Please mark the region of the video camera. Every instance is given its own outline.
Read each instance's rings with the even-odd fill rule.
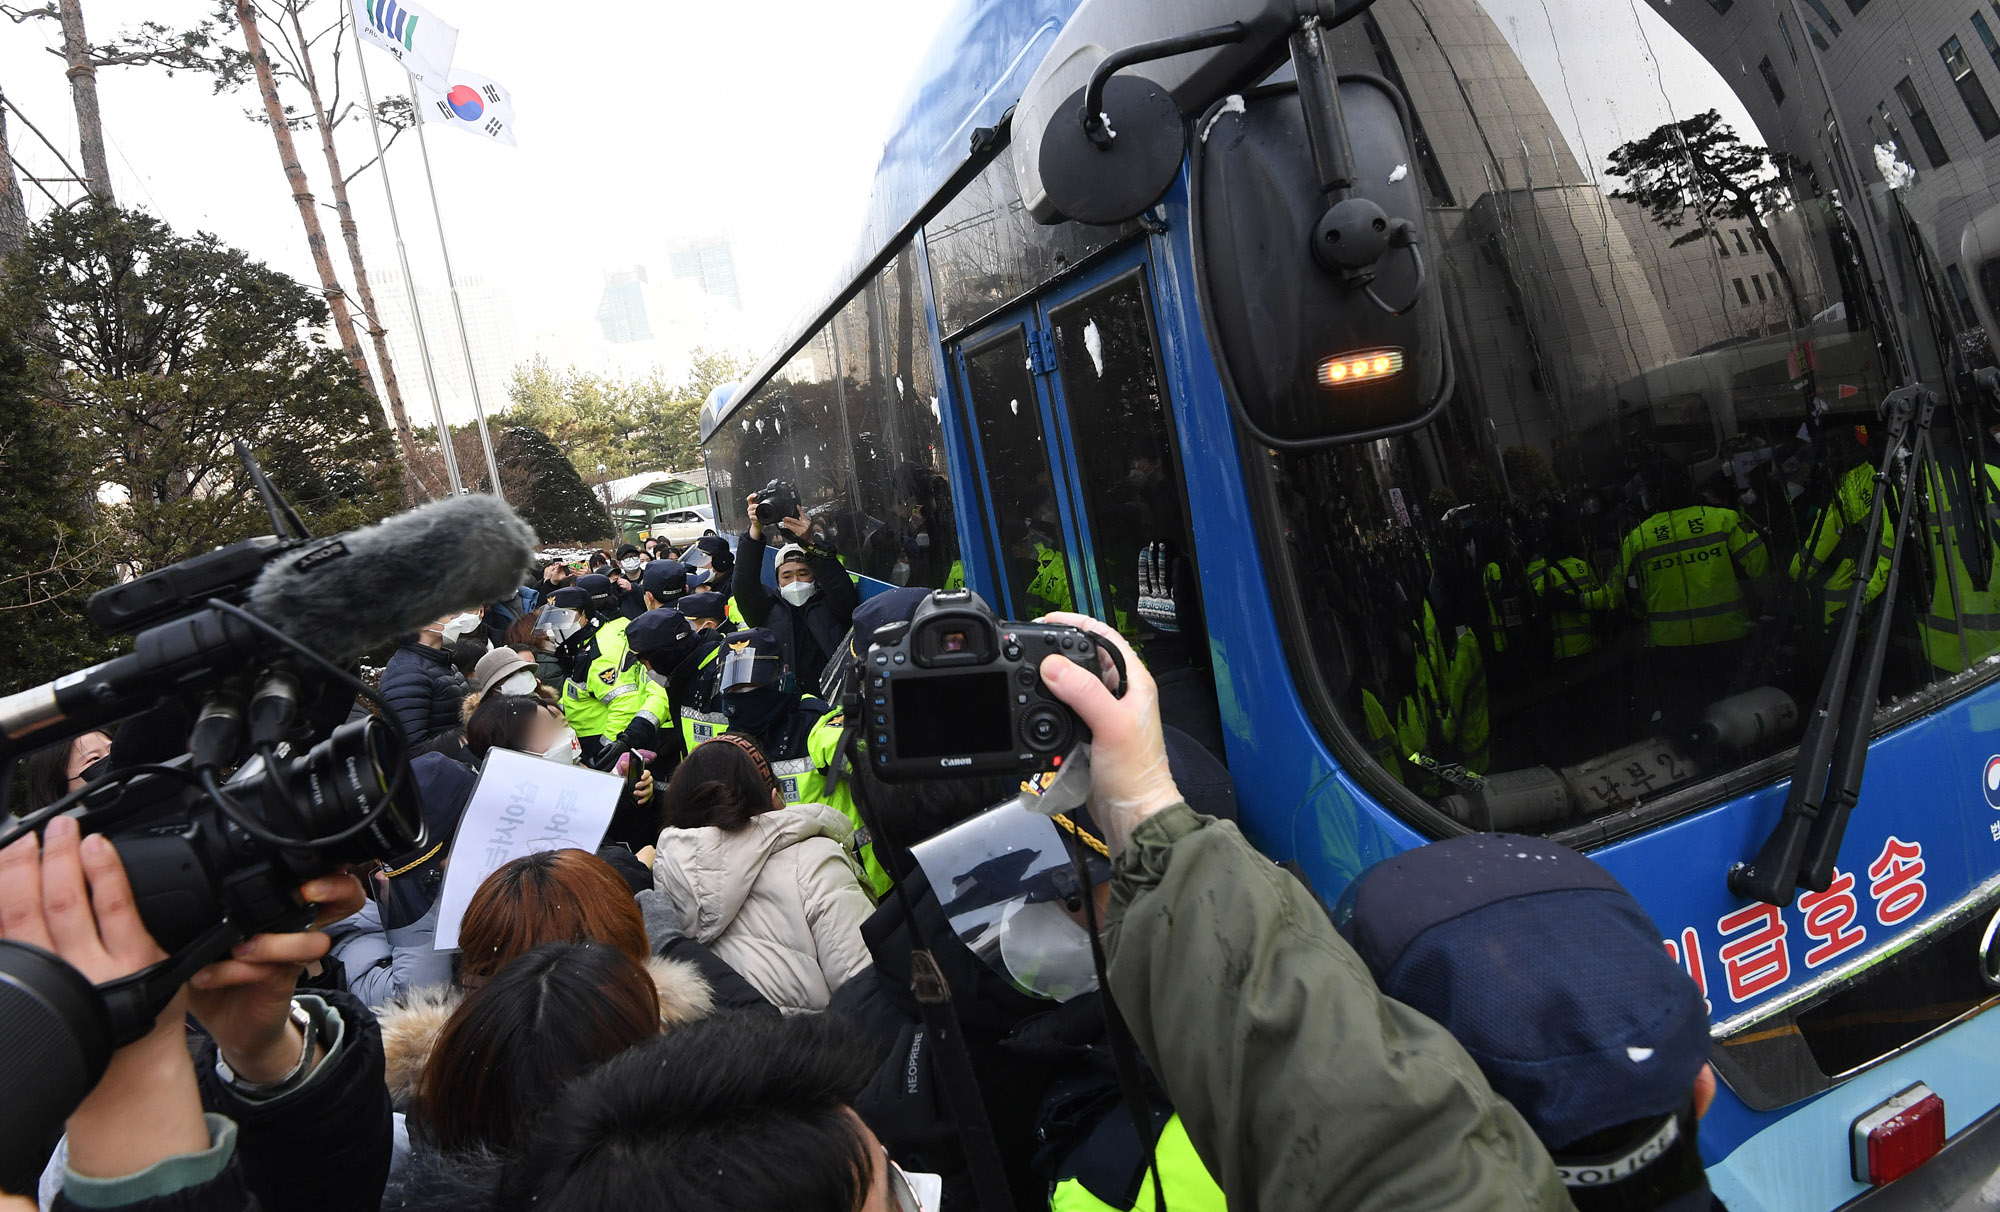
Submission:
[[[1090,739],[1088,727],[1044,686],[1037,667],[1048,655],[1061,655],[1095,674],[1101,673],[1100,652],[1110,657],[1118,672],[1121,695],[1126,672],[1120,651],[1075,627],[999,620],[989,605],[971,590],[937,591],[920,603],[910,621],[877,629],[863,664],[861,692],[869,744],[869,767],[885,783],[998,774],[1032,775],[1058,769],[1073,747]]]
[[[388,714],[386,702],[353,674],[353,659],[372,645],[463,606],[499,597],[530,567],[534,534],[501,502],[486,496],[442,501],[333,539],[313,540],[240,443],[238,448],[280,533],[218,549],[93,596],[86,611],[106,631],[139,628],[132,652],[0,700],[0,820],[14,757],[124,719],[105,777],[28,815],[0,838],[1,849],[65,813],[111,841],[123,861],[139,914],[169,959],[133,975],[95,988],[55,956],[0,941],[0,1190],[30,1190],[68,1114],[99,1080],[114,1050],[143,1036],[188,977],[254,934],[309,929],[316,911],[296,899],[297,886],[348,863],[377,859],[398,864],[421,854],[427,842],[402,733],[384,718],[346,719],[358,694]],[[396,591],[420,567],[435,575]]]
[[[800,515],[801,499],[795,486],[783,479],[774,479],[757,494],[756,518],[761,527],[774,527],[784,518]]]

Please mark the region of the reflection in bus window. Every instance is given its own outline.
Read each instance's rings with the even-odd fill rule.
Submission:
[[[778,478],[795,484],[808,515],[832,538],[848,570],[899,585],[943,587],[963,577],[943,443],[942,422],[913,253],[905,249],[792,356],[770,381],[726,416],[706,445],[721,523],[738,531],[746,527],[742,498]]]
[[[1043,428],[1039,390],[1030,369],[1024,329],[1018,323],[993,339],[964,353],[966,392],[977,430],[978,451],[999,537],[1002,570],[1008,593],[1003,617],[1028,620],[1052,611],[1077,609],[1067,565],[1066,545]]]
[[[1992,360],[1977,314],[2000,288],[2000,226],[1974,250],[1965,198],[1990,192],[1991,159],[1951,161],[1919,93],[1944,87],[1950,21],[1900,34],[1899,54],[1856,71],[1822,74],[1809,55],[1790,54],[1766,4],[1639,6],[1593,21],[1565,2],[1548,23],[1507,0],[1384,0],[1334,38],[1343,68],[1382,71],[1392,62],[1429,137],[1427,251],[1443,280],[1458,381],[1442,417],[1419,432],[1373,443],[1266,457],[1283,520],[1266,541],[1290,575],[1315,665],[1346,734],[1394,780],[1472,827],[1552,832],[1598,826],[1782,753],[1814,700],[1847,602],[1878,603],[1885,592],[1889,536],[1864,549],[1883,438],[1877,408],[1890,389],[1918,380],[1940,393],[1934,469],[1914,499],[1890,504],[1916,513],[1892,610],[1882,701],[1954,689],[2000,649],[2000,474],[1967,371]],[[1913,173],[1881,98],[1895,97],[1929,169]],[[1228,126],[1219,125],[1208,155],[1229,155]]]

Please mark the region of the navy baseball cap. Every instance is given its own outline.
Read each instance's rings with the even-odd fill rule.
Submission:
[[[591,606],[590,595],[582,588],[572,585],[557,589],[550,596],[550,605],[557,607],[587,612]]]
[[[677,609],[664,607],[647,611],[631,622],[626,629],[626,638],[632,654],[646,659],[691,643],[694,638],[693,627]]]
[[[720,651],[717,689],[724,694],[778,684],[786,672],[781,646],[775,632],[767,628],[757,628],[738,632],[726,637]]]
[[[677,598],[686,592],[688,571],[685,565],[675,560],[656,560],[647,564],[642,574],[641,585],[643,590],[663,602]]]
[[[727,617],[728,599],[719,593],[709,592],[693,592],[682,598],[676,605],[682,616],[707,620],[726,621]]]
[[[1702,996],[1686,973],[1664,951],[1661,932],[1640,905],[1604,868],[1570,849],[1541,839],[1507,834],[1475,834],[1426,845],[1385,860],[1364,872],[1343,897],[1335,918],[1384,993],[1443,1024],[1473,1058],[1495,1090],[1515,1106],[1552,1152],[1612,1127],[1675,1114],[1685,1107],[1710,1052],[1709,1020]]]
[[[590,573],[576,579],[575,587],[586,595],[590,609],[601,615],[608,615],[617,609],[620,601],[620,593],[607,575],[596,573]]]
[[[691,569],[686,578],[686,586],[690,592],[707,585],[716,579],[716,574],[712,568],[703,568],[701,569]]]
[[[888,590],[869,598],[854,610],[852,620],[851,656],[857,661],[864,656],[877,629],[891,624],[909,622],[919,605],[932,593],[929,589],[909,587]]]

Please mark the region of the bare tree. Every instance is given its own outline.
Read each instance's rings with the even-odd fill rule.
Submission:
[[[344,172],[335,137],[336,128],[361,113],[361,106],[341,99],[339,73],[346,24],[339,19],[315,32],[307,31],[314,0],[254,0],[248,8],[264,24],[256,33],[273,81],[293,83],[304,91],[311,114],[302,114],[289,105],[280,105],[276,118],[267,98],[263,111],[248,115],[267,126],[283,125],[288,133],[317,129],[355,291],[381,373],[383,392],[409,475],[404,488],[413,503],[436,493],[423,478],[417,445],[368,273],[348,192],[350,181],[376,163],[371,159],[353,172]],[[251,57],[220,40],[231,25],[239,25],[235,0],[221,0],[215,15],[195,28],[177,31],[151,21],[121,36],[119,42],[100,53],[164,66],[201,72],[211,77],[218,94],[264,78]],[[416,120],[408,101],[384,101],[373,118],[391,127],[390,144]],[[324,51],[334,64],[325,90],[314,57]]]
[[[60,0],[31,10],[0,4],[0,12],[18,24],[33,19],[54,19],[60,23],[63,46],[58,53],[65,61],[76,115],[87,190],[93,197],[107,204],[114,202],[97,93],[96,70],[98,64],[87,39],[80,0]]]
[[[291,185],[316,268],[345,355],[372,392],[375,386],[347,306],[346,294],[337,277],[317,213],[316,202],[292,140],[290,124],[280,100],[270,58],[265,51],[257,21],[249,0],[234,0],[235,15],[242,32],[286,176]]]

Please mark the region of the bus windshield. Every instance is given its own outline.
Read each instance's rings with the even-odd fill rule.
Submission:
[[[1826,671],[1833,636],[1856,587],[1873,616],[1885,586],[1890,530],[1865,550],[1887,391],[1918,382],[1938,393],[1933,462],[1902,509],[1916,511],[1892,606],[1881,708],[1933,704],[1980,681],[2000,641],[1991,406],[1970,373],[1992,361],[1981,320],[1990,264],[1961,259],[1961,240],[1992,187],[1980,73],[1951,75],[1952,13],[1896,20],[1863,35],[1800,9],[1804,37],[1766,0],[1586,5],[1497,0],[1384,0],[1336,33],[1340,67],[1387,76],[1412,100],[1412,141],[1455,366],[1455,387],[1437,420],[1405,436],[1302,453],[1262,451],[1248,461],[1266,490],[1265,544],[1330,741],[1372,765],[1375,786],[1399,785],[1464,825],[1599,840],[1780,776]],[[1881,42],[1863,69],[1830,75],[1815,48],[1861,35]]]

